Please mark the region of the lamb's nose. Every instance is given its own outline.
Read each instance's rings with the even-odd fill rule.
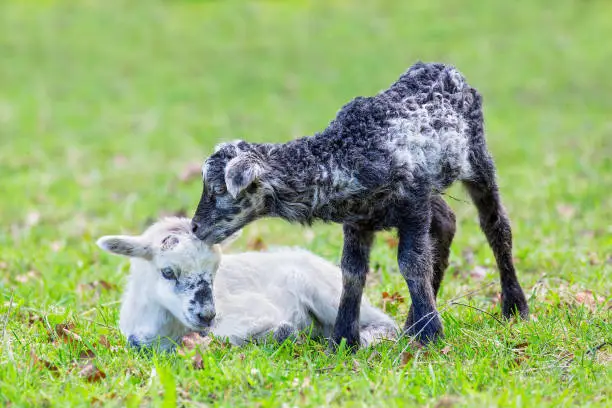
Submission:
[[[203,313],[202,312],[197,314],[197,316],[199,320],[203,325],[210,326],[215,318],[216,314],[215,312],[209,313],[211,312]]]
[[[192,232],[197,235],[197,233],[201,226],[200,225],[197,221],[192,221],[191,226]]]

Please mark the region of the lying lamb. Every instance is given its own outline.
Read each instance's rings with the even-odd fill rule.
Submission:
[[[280,342],[310,327],[314,336],[331,337],[338,310],[342,286],[340,269],[303,249],[287,249],[270,252],[252,252],[221,256],[221,245],[208,246],[191,233],[191,220],[183,218],[166,218],[151,226],[140,236],[104,236],[96,243],[106,251],[131,258],[131,271],[120,313],[120,329],[133,347],[156,346],[161,350],[172,350],[185,334],[195,331],[211,331],[216,337],[227,338],[234,346],[271,337]],[[368,346],[382,339],[395,337],[398,328],[392,319],[364,299],[361,305],[359,326],[361,345]],[[220,244],[225,246],[235,239],[235,234]]]

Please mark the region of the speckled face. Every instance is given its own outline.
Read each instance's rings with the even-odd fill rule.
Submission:
[[[213,280],[220,263],[220,252],[207,246],[193,235],[176,234],[165,237],[160,244],[159,249],[154,251],[151,261],[155,266],[158,272],[158,279],[155,286],[155,295],[159,303],[163,305],[178,319],[186,326],[194,330],[205,330],[212,325],[216,313],[213,295]]]
[[[237,152],[236,144],[227,144],[222,146],[205,161],[202,171],[203,185],[202,195],[193,219],[193,231],[198,238],[209,245],[217,244],[258,217],[258,213],[263,207],[263,195],[256,182],[259,168],[256,161],[247,153]]]
[[[221,261],[221,249],[239,237],[240,233],[232,235],[220,245],[208,246],[191,233],[191,219],[169,217],[154,223],[141,236],[113,235],[101,237],[97,242],[98,246],[108,252],[130,258],[130,273],[122,302],[119,326],[131,345],[137,347],[153,345],[162,349],[171,349],[183,335],[191,331],[206,332],[214,325],[216,314],[214,295],[214,280]]]

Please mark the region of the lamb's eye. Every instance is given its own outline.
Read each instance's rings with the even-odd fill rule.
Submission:
[[[175,280],[176,278],[176,276],[173,269],[170,267],[165,267],[161,269],[161,273],[164,278],[168,280]]]
[[[217,195],[221,195],[225,194],[227,190],[225,185],[216,185],[213,189],[214,194]]]

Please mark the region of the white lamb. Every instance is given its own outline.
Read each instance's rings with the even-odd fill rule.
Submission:
[[[265,252],[252,252],[221,256],[221,246],[208,247],[192,233],[189,218],[166,218],[149,227],[141,236],[104,236],[96,243],[104,250],[131,258],[131,270],[120,313],[120,329],[134,347],[151,346],[164,350],[172,350],[185,334],[195,331],[213,333],[216,337],[227,338],[234,346],[271,337],[280,343],[300,331],[311,329],[314,336],[330,337],[336,319],[342,286],[342,280],[339,268],[303,249],[287,249]],[[361,344],[365,346],[397,336],[397,326],[391,318],[364,299],[361,306],[360,321]],[[226,246],[237,237],[233,235],[220,245]]]

